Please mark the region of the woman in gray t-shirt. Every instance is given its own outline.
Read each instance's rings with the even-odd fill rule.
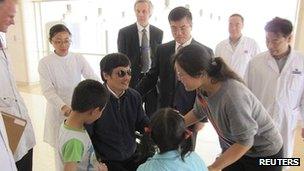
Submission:
[[[226,171],[251,170],[275,171],[282,170],[281,166],[259,166],[259,158],[282,158],[282,139],[270,116],[258,100],[243,83],[243,82],[225,63],[220,57],[216,58],[212,58],[202,47],[194,45],[190,45],[180,50],[174,57],[174,63],[178,78],[184,85],[187,91],[197,90],[197,97],[193,109],[185,116],[185,120],[188,125],[195,123],[206,117],[212,124],[218,134],[222,150],[222,154],[216,159],[214,163],[209,166],[209,170],[222,170]]]

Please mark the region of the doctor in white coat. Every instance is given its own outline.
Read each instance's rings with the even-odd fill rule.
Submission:
[[[17,171],[17,170],[13,156],[11,150],[9,146],[9,144],[7,136],[6,131],[2,117],[1,113],[0,116],[0,155],[0,165],[2,169],[9,171]]]
[[[74,88],[75,88],[82,78],[100,80],[85,59],[81,55],[69,52],[71,34],[67,27],[61,24],[58,24],[53,26],[50,30],[49,35],[49,40],[55,49],[53,53],[41,59],[39,63],[38,69],[40,77],[40,81],[42,92],[45,97],[47,101],[45,124],[44,133],[44,141],[46,142],[56,149],[58,135],[60,126],[66,117],[71,111],[70,105]],[[57,161],[59,156],[58,157],[56,153],[56,166],[58,165]]]
[[[27,120],[27,124],[18,145],[13,160],[11,151],[8,145],[8,141],[7,136],[2,117],[0,117],[0,170],[10,171],[11,170],[16,170],[16,165],[19,170],[23,170],[25,171],[32,170],[32,164],[33,148],[36,143],[32,124],[28,114],[28,112],[24,102],[17,88],[10,63],[10,59],[3,45],[2,39],[0,37],[0,88],[1,86],[0,95],[0,111],[6,112],[22,118]],[[16,11],[16,0],[0,0],[0,31],[6,33],[9,26],[14,23],[14,18]]]
[[[242,78],[243,78],[249,61],[250,61],[252,57],[256,56],[260,51],[259,47],[255,40],[251,38],[242,35],[242,30],[244,25],[244,21],[243,17],[239,14],[232,14],[229,18],[229,38],[222,41],[216,46],[215,51],[215,56],[218,57],[222,57],[229,66]]]
[[[292,50],[290,44],[292,37],[292,29],[293,27],[290,21],[276,17],[265,25],[266,37],[267,51],[260,54],[250,61],[245,79],[246,82],[250,90],[254,93],[271,115],[283,138],[284,146],[284,157],[292,157],[294,144],[295,132],[297,121],[297,117],[300,113],[304,120],[304,56],[298,52]],[[302,127],[302,135],[303,137],[304,130]]]

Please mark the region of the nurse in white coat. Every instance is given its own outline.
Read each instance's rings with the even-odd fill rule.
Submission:
[[[300,113],[304,120],[304,56],[301,54],[291,49],[290,44],[292,37],[292,25],[290,21],[276,17],[265,25],[267,47],[269,50],[258,55],[249,63],[248,69],[245,80],[249,88],[257,97],[262,103],[272,117],[280,132],[283,138],[284,146],[284,157],[292,157],[294,144],[295,130],[297,122],[297,117]],[[302,137],[304,132],[302,128]]]
[[[16,165],[19,170],[32,170],[32,160],[33,148],[36,143],[32,124],[28,114],[28,112],[24,102],[17,88],[15,80],[12,72],[12,68],[10,64],[10,59],[6,51],[2,45],[2,39],[0,38],[0,99],[0,111],[6,112],[22,118],[27,120],[27,124],[18,145],[13,160],[11,151],[8,146],[7,135],[3,124],[2,117],[0,119],[0,170],[10,171],[11,170],[16,170]],[[0,2],[0,32],[6,33],[9,26],[14,23],[14,18],[16,11],[16,1],[12,0],[6,0]]]
[[[243,36],[241,32],[244,25],[244,21],[243,17],[239,14],[232,14],[229,18],[229,38],[222,41],[216,46],[215,51],[215,56],[218,57],[222,57],[229,66],[242,78],[244,78],[244,75],[249,61],[260,52],[259,46],[258,45],[254,39],[247,37]]]
[[[91,79],[99,80],[98,78],[90,66],[82,56],[78,54],[71,53],[69,52],[70,42],[70,38],[71,34],[67,27],[61,24],[58,24],[53,26],[50,30],[49,36],[49,40],[55,49],[54,52],[40,60],[38,69],[40,77],[40,81],[42,92],[45,97],[47,101],[45,124],[44,133],[44,141],[50,144],[51,146],[56,147],[59,128],[66,116],[68,116],[71,111],[70,105],[74,89],[81,80],[82,76],[86,79],[90,78]]]

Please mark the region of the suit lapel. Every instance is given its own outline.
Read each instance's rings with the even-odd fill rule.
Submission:
[[[134,48],[135,46],[138,51],[139,53],[140,51],[140,46],[139,42],[138,29],[136,23],[134,23],[132,27],[131,33],[130,36],[134,37],[134,40],[133,42]],[[132,36],[133,35],[135,36]]]
[[[170,72],[171,77],[174,81],[174,85],[176,85],[176,80],[177,82],[175,74],[174,65],[172,62],[173,57],[175,53],[175,45],[176,45],[175,41],[172,41],[172,43],[170,43],[170,45],[168,49],[169,62],[170,70],[173,72]]]
[[[193,37],[190,44],[198,44],[198,42],[194,40],[194,39]]]
[[[153,43],[155,38],[155,33],[153,28],[150,24],[149,26],[150,38],[149,43],[150,41],[150,48]]]

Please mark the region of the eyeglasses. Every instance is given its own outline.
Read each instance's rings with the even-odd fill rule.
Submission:
[[[70,45],[72,41],[69,39],[67,40],[63,40],[65,41],[59,40],[53,40],[52,42],[56,45]]]
[[[128,70],[124,71],[126,70],[121,70],[117,72],[117,76],[120,78],[122,78],[126,76],[126,75],[131,76],[131,70],[130,69]]]

